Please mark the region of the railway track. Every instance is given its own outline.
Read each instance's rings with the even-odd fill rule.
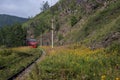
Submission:
[[[42,49],[42,55],[34,61],[30,63],[27,67],[24,68],[14,75],[7,79],[8,80],[25,80],[25,78],[28,74],[29,76],[29,74],[32,70],[34,68],[35,64],[41,62],[44,58],[46,54]]]

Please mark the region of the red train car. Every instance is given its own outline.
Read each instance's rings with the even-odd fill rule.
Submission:
[[[36,39],[28,39],[27,41],[27,45],[32,47],[33,48],[37,48],[38,43]]]

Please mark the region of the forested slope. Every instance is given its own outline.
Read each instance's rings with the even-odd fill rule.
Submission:
[[[115,41],[119,41],[120,31],[119,22],[120,10],[119,12],[120,5],[119,7],[120,1],[118,0],[110,0],[106,1],[100,0],[93,0],[95,1],[89,0],[86,1],[82,0],[60,0],[57,4],[39,14],[34,18],[30,20],[22,26],[30,28],[35,31],[33,33],[36,37],[40,38],[40,34],[43,38],[47,39],[43,44],[48,42],[50,45],[50,39],[51,39],[49,35],[51,35],[51,20],[54,19],[54,40],[56,45],[73,43],[80,42],[92,47],[104,47]],[[110,39],[113,37],[115,39]],[[92,46],[93,44],[94,42],[94,46]],[[107,39],[109,40],[106,40]],[[104,44],[106,45],[103,45]]]

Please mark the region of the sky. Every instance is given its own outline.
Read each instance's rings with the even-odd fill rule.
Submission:
[[[60,0],[58,0],[0,0],[0,14],[5,14],[12,15],[20,17],[28,18],[29,17],[33,17],[38,14],[40,13],[40,9],[43,3],[43,1],[45,2],[48,1],[49,3],[49,5],[53,5],[58,1]]]

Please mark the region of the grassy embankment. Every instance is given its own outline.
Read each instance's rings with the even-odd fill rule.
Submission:
[[[53,49],[51,49],[48,47],[44,47],[45,51],[50,53],[46,56],[46,57],[44,61],[43,61],[37,65],[35,67],[33,71],[26,79],[27,80],[120,80],[120,45],[116,44],[112,44],[111,47],[104,49],[98,49],[93,51],[88,48],[84,47],[82,47],[74,45],[74,47],[57,47]]]
[[[41,54],[42,53],[40,49],[36,48],[38,49],[32,49],[28,47],[21,47],[17,48],[4,49],[0,49],[0,80],[6,80],[18,72],[23,69],[29,64],[39,57]]]

